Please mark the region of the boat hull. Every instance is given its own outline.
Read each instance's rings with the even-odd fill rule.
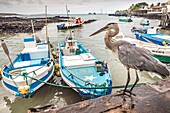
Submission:
[[[162,46],[168,46],[170,43],[170,36],[169,35],[157,33],[158,34],[148,34],[136,32],[135,34],[135,38],[142,41],[156,44]]]
[[[58,24],[57,27],[58,30],[62,30],[71,29],[75,28],[82,27],[82,24],[71,24],[66,26],[63,22],[63,24]]]
[[[119,21],[126,22],[132,22],[132,19],[130,18],[125,18],[121,17],[123,18],[119,18]]]
[[[165,56],[152,54],[152,56],[160,60],[161,62],[170,63],[170,56]]]
[[[61,76],[65,83],[67,84],[71,87],[81,87],[80,89],[78,88],[72,88],[82,96],[87,98],[91,98],[94,97],[94,98],[106,95],[111,94],[112,90],[111,88],[104,89],[99,91],[96,93],[95,94],[96,90],[97,89],[92,89],[96,87],[91,86],[93,87],[89,87],[89,89],[84,89],[82,88],[87,88],[87,86],[77,85],[76,80],[75,82],[74,78],[68,78],[67,76],[63,71],[63,69],[60,69]],[[111,87],[112,85],[112,81],[110,80],[109,79],[108,84],[107,88],[108,86]]]

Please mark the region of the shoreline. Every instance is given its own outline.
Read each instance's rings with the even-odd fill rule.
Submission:
[[[40,30],[44,27],[46,22],[46,18],[29,18],[13,17],[0,17],[0,33],[2,36],[5,35],[9,34],[24,33],[32,33],[31,19],[33,21],[34,27],[35,32]],[[65,22],[67,21],[68,17],[56,16],[54,17],[48,17],[47,19],[48,23],[52,23]],[[95,19],[92,19],[84,21],[84,24],[87,24],[98,20]]]

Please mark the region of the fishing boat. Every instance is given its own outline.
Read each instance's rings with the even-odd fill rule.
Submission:
[[[170,63],[170,46],[162,46],[155,44],[151,43],[139,42],[134,45],[138,47],[144,48],[150,51],[152,56],[156,58],[162,62],[169,63]]]
[[[132,21],[131,17],[119,17],[119,21],[126,22],[132,22],[133,20]]]
[[[140,25],[145,26],[149,26],[150,23],[149,20],[141,20],[140,23]]]
[[[71,18],[66,22],[62,23],[58,23],[57,26],[58,30],[64,30],[74,28],[81,27],[83,24],[83,22],[80,17],[78,18]]]
[[[84,97],[90,98],[91,97],[97,97],[105,95],[110,94],[112,90],[111,88],[105,88],[112,86],[112,79],[108,64],[104,61],[99,60],[98,58],[93,55],[79,42],[71,37],[68,37],[64,42],[60,42],[58,43],[59,51],[59,64],[61,76],[64,82],[67,84]],[[95,88],[99,88],[99,89],[97,89]],[[100,89],[100,88],[104,88],[102,89]]]
[[[140,28],[132,27],[131,31],[133,32],[146,33],[147,33],[147,29],[149,28],[146,27]]]
[[[113,42],[115,39],[116,41],[121,40],[123,40],[128,42],[134,45],[135,46],[142,48],[144,48],[150,51],[152,56],[163,62],[168,63],[170,63],[170,46],[163,46],[156,44],[155,44],[151,42],[147,42],[139,40],[138,40],[134,38],[125,37],[121,31],[120,33],[113,38]]]
[[[2,70],[2,83],[5,88],[13,94],[17,96],[26,97],[31,96],[37,90],[42,86],[45,84],[43,82],[46,82],[52,77],[54,70],[54,63],[51,55],[50,54],[48,47],[48,45],[46,42],[36,43],[35,39],[33,38],[24,38],[24,48],[18,56],[12,61],[10,59],[11,63],[9,65],[5,65]],[[4,50],[9,57],[9,52],[5,43],[3,42],[2,41],[2,46],[4,49]],[[39,81],[44,81],[42,82]]]
[[[158,27],[151,27],[153,28],[148,28],[146,32],[147,33],[135,32],[135,38],[142,41],[147,42],[149,42],[160,45],[161,46],[169,46],[170,42],[170,36],[165,34],[159,33],[159,29],[161,28]]]

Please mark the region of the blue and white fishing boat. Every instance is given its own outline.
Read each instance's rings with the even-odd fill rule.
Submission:
[[[67,84],[71,87],[81,95],[89,98],[90,97],[97,97],[105,95],[110,94],[112,90],[111,88],[106,88],[105,87],[113,86],[112,85],[112,79],[108,64],[104,61],[100,61],[99,59],[94,56],[86,49],[84,47],[81,43],[76,40],[72,39],[72,36],[71,38],[67,38],[64,42],[60,42],[58,43],[59,49],[59,63],[61,76],[62,78],[65,82]],[[106,89],[94,89],[96,88],[100,88],[98,87]],[[77,87],[79,88],[74,88]]]
[[[31,95],[42,86],[45,84],[42,82],[46,82],[52,77],[54,70],[54,64],[52,56],[50,54],[49,50],[48,45],[46,42],[36,43],[35,39],[33,38],[24,38],[24,48],[21,52],[9,65],[5,65],[2,70],[2,83],[5,88],[6,89],[16,96],[27,97]],[[9,53],[6,46],[6,45],[3,41],[2,45],[4,49],[5,47],[4,51],[8,51],[6,53]]]
[[[159,33],[159,29],[161,28],[158,27],[154,27],[152,28],[148,28],[146,32],[147,33],[135,32],[135,38],[142,41],[152,43],[157,44],[161,46],[169,46],[170,44],[170,36],[165,34]]]
[[[147,26],[149,26],[150,22],[149,20],[141,20],[140,23],[140,25]]]
[[[147,29],[149,28],[146,27],[140,28],[132,27],[131,31],[133,32],[146,33],[147,33]]]

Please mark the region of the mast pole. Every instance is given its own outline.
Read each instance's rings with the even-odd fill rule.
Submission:
[[[46,39],[48,46],[48,56],[50,59],[50,47],[49,42],[48,31],[47,27],[48,25],[47,21],[48,23],[47,18],[47,6],[45,6],[45,10],[46,22]]]
[[[70,27],[70,21],[69,23],[70,18],[69,20],[69,15],[67,6],[66,4],[66,9],[68,20],[68,24]],[[72,38],[71,30],[69,28],[69,32],[70,36],[69,38]]]

